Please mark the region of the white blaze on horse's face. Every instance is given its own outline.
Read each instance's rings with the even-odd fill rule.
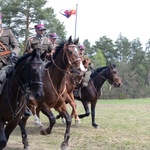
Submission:
[[[80,66],[79,66],[81,71],[86,72],[88,70],[86,69],[85,68],[81,60],[80,61]],[[76,46],[71,46],[68,48],[74,48],[74,50],[77,54],[79,58],[79,52]]]
[[[87,70],[87,68],[86,70],[81,60],[80,62],[80,67],[81,71],[86,72]]]
[[[80,62],[80,70],[84,72],[88,71],[87,70],[87,68],[86,70],[81,60]],[[75,50],[78,54],[79,56],[79,52],[77,48],[75,46]]]
[[[75,53],[76,51],[79,55],[77,47],[75,47]]]

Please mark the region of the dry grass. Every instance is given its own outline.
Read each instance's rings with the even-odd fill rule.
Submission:
[[[91,117],[83,118],[80,125],[75,125],[73,119],[71,130],[71,135],[69,143],[69,147],[68,150],[150,150],[150,99],[142,99],[140,100],[126,100],[120,101],[114,100],[108,101],[99,101],[96,108],[96,123],[100,124],[100,129],[94,129],[91,125]],[[59,119],[54,127],[51,135],[44,136],[39,134],[39,129],[34,126],[34,120],[31,116],[28,122],[27,128],[30,144],[30,150],[60,150],[60,145],[63,140],[64,135],[65,127]],[[7,146],[4,150],[19,150],[23,149],[19,127],[17,127],[13,133],[12,133]],[[48,122],[47,118],[43,115],[41,115],[41,119],[46,128],[48,126]],[[84,112],[80,102],[77,101],[78,109],[78,113]],[[69,110],[70,112],[70,108],[68,105]]]

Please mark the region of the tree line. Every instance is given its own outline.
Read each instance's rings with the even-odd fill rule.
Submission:
[[[112,99],[116,98],[120,99],[131,98],[141,98],[150,97],[150,38],[146,44],[145,50],[143,47],[139,39],[140,38],[135,39],[131,41],[126,37],[125,37],[120,34],[117,39],[118,40],[114,41],[112,39],[105,37],[107,36],[100,37],[98,41],[96,41],[94,45],[90,46],[90,41],[89,43],[88,39],[84,41],[84,43],[88,49],[87,53],[93,61],[95,68],[106,65],[108,65],[110,62],[116,64],[119,74],[123,81],[123,85],[122,88],[118,89],[113,88],[109,89],[109,84],[105,84],[103,87],[103,91],[102,98],[107,99]]]
[[[110,64],[108,63],[116,64],[120,77],[122,77],[123,83],[122,88],[110,88],[109,84],[105,83],[102,90],[102,94],[101,98],[106,99],[112,99],[139,98],[150,97],[150,39],[147,41],[145,49],[142,45],[139,38],[135,39],[131,41],[126,37],[120,34],[115,42],[113,40],[105,36],[100,37],[98,41],[95,41],[95,43],[93,46],[88,39],[85,39],[83,43],[85,46],[87,55],[91,58],[95,68],[101,67]],[[34,25],[40,21],[45,24],[46,28],[46,36],[50,33],[55,32],[59,35],[60,39],[66,39],[66,35],[67,31],[65,28],[64,23],[59,21],[56,17],[54,10],[51,6],[47,6],[47,0],[31,0],[33,1],[27,0],[22,1],[20,0],[0,0],[1,11],[3,15],[3,25],[13,30],[13,32],[17,38],[19,42],[22,51],[21,51],[20,55],[21,55],[28,37],[34,34]]]

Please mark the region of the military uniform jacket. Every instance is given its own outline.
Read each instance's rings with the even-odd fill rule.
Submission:
[[[36,36],[34,37],[30,37],[27,41],[25,53],[29,53],[33,51],[33,49],[38,49],[41,54],[45,51],[48,52],[52,52],[50,51],[54,49],[51,43],[47,37],[40,37]]]
[[[7,51],[5,50],[10,51],[17,53],[16,54],[18,55],[20,51],[20,48],[18,43],[15,37],[10,29],[3,29],[3,27],[0,31],[0,43],[1,41],[2,45],[0,45],[0,53],[2,54],[2,52]],[[1,56],[0,54],[0,62],[3,62],[3,64],[7,65],[11,64],[9,57],[8,59],[9,54],[5,55],[3,55]],[[2,67],[1,65],[0,68]]]

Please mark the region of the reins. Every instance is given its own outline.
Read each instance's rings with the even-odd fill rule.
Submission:
[[[48,70],[49,69],[46,70],[49,78],[49,80],[51,84],[53,89],[57,96],[57,100],[56,101],[63,95],[66,89],[66,83],[67,83],[65,80],[65,84],[62,92],[60,93],[59,94],[54,86],[52,79]],[[64,46],[63,50],[65,51],[63,54],[63,63],[66,65],[64,62],[65,55],[64,57],[65,53],[68,61],[69,67],[74,63],[77,61],[78,61],[82,60],[79,58],[75,60],[72,62],[70,60],[68,54],[66,50],[68,47],[73,46],[75,47],[77,45],[71,44],[73,45]],[[59,69],[59,70],[65,74],[68,74],[71,75],[69,74],[73,75],[69,72],[71,71],[65,70],[63,69],[58,66],[55,62],[51,54],[51,60],[55,67]],[[58,91],[60,91],[59,89]]]
[[[66,81],[62,92],[63,93],[58,93],[55,87],[54,86],[53,82],[51,78],[50,74],[48,70],[46,70],[51,84],[54,91],[58,97],[56,101],[63,95],[66,89]]]

